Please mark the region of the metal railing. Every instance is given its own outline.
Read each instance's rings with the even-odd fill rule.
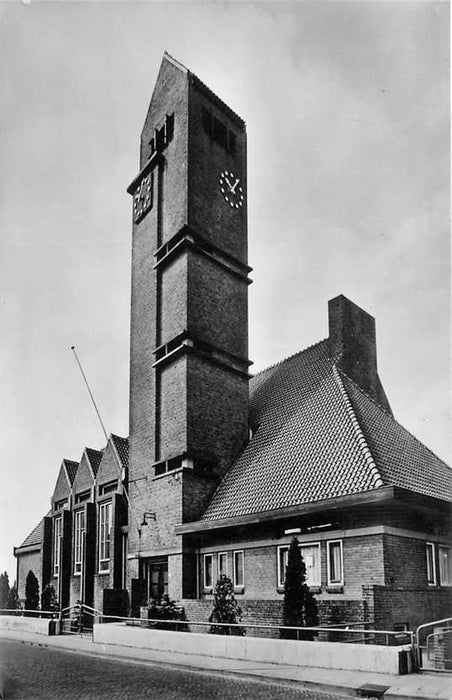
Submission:
[[[98,613],[98,620],[99,624],[118,623],[127,626],[152,629],[161,629],[170,631],[203,632],[224,628],[224,633],[233,636],[251,636],[301,640],[312,639],[319,641],[336,641],[344,643],[359,643],[388,646],[413,645],[413,633],[409,631],[403,632],[391,630],[385,630],[365,629],[366,623],[353,623],[353,625],[333,627],[326,626],[310,627],[297,627],[251,623],[230,623],[208,622],[192,620],[170,620],[151,618],[123,617]]]
[[[423,670],[443,672],[452,672],[452,618],[446,618],[444,619],[424,624],[418,627],[414,635],[414,643],[416,659],[419,670]]]
[[[82,634],[91,630],[94,623],[104,624],[115,623],[133,627],[195,633],[215,632],[215,628],[225,628],[224,634],[234,636],[251,636],[301,640],[312,639],[319,641],[333,641],[345,643],[359,643],[388,646],[413,645],[415,641],[413,632],[407,631],[367,629],[369,623],[359,622],[335,626],[298,627],[252,623],[247,622],[238,624],[189,620],[169,620],[153,618],[116,616],[107,614],[83,604],[78,604],[59,611],[23,610],[14,610],[0,609],[0,615],[6,615],[44,617],[60,621],[60,632],[68,634]],[[433,638],[436,632],[429,636]],[[433,641],[429,644],[432,648]]]
[[[59,611],[33,610],[22,608],[16,609],[0,609],[0,615],[7,615],[19,617],[28,617],[41,618],[54,619],[58,618],[60,614]]]

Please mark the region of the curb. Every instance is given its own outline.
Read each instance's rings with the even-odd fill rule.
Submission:
[[[44,635],[42,640],[10,639],[12,638],[0,637],[5,641],[14,641],[33,646],[50,649],[54,649],[64,652],[107,659],[124,663],[132,663],[137,665],[159,667],[163,666],[174,671],[184,671],[198,674],[241,679],[276,685],[332,694],[345,698],[355,698],[359,697],[358,689],[363,685],[362,679],[354,686],[327,683],[305,679],[284,678],[279,675],[272,675],[271,668],[267,668],[264,674],[257,667],[255,671],[239,669],[235,670],[231,669],[211,668],[190,663],[180,663],[155,659],[147,659],[126,655],[121,655],[119,651],[111,652],[103,650],[61,646],[48,642]],[[445,700],[437,695],[406,695],[403,691],[399,693],[392,693],[390,686],[387,691],[380,696],[384,700]],[[368,700],[374,699],[368,696]],[[128,646],[123,648],[129,650]]]

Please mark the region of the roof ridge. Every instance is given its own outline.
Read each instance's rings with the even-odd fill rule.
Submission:
[[[402,425],[399,421],[395,419],[394,415],[389,412],[380,405],[373,397],[368,394],[345,373],[338,369],[337,371],[345,377],[352,383],[355,388],[375,405],[389,418],[395,423],[403,430],[411,436],[415,441],[448,468],[452,469],[450,465],[442,459],[431,449],[420,440],[409,430]]]
[[[111,438],[114,440],[116,440],[117,439],[128,443],[129,442],[129,438],[120,436],[114,433],[110,433]]]
[[[101,454],[103,453],[103,450],[101,449],[94,448],[86,446],[85,449],[88,452],[93,452]]]
[[[372,455],[357,418],[350,399],[343,384],[339,371],[335,364],[333,364],[333,374],[346,407],[347,412],[351,421],[359,447],[368,466],[374,478],[374,487],[378,488],[384,486],[384,483],[380,473]]]
[[[313,349],[329,340],[325,338],[303,349],[298,351],[287,357],[280,360],[256,373],[252,378],[253,379],[264,373],[271,369],[273,369],[285,362],[290,360],[298,355]]]
[[[389,417],[395,420],[393,414],[385,408],[372,396],[368,393],[359,385],[352,379],[343,371],[338,367],[338,372],[345,377],[364,395],[373,403],[384,413]]]

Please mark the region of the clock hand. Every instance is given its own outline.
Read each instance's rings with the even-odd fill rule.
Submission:
[[[237,185],[239,182],[239,178],[237,178],[235,182],[233,187],[230,186],[231,191],[234,195],[235,194],[235,190],[237,186]]]
[[[232,191],[232,186],[230,182],[226,176],[224,177],[226,178],[224,178],[230,190]]]

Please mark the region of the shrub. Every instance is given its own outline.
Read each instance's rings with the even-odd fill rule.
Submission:
[[[10,591],[8,574],[6,571],[0,575],[0,609],[6,609]]]
[[[317,603],[306,582],[306,568],[300,551],[298,539],[294,537],[289,548],[287,565],[285,575],[284,600],[284,626],[305,627],[318,626],[319,622]],[[281,637],[287,639],[296,639],[313,640],[317,633],[312,631],[300,632],[296,630],[281,630]]]
[[[18,610],[22,609],[18,594],[17,586],[15,581],[13,585],[10,589],[6,606],[7,609],[12,610]]]
[[[148,618],[152,620],[168,620],[181,621],[186,620],[184,608],[175,601],[171,599],[168,595],[164,595],[161,599],[150,599],[148,606]],[[160,625],[156,624],[156,628],[169,629],[184,629],[185,626]]]
[[[216,584],[214,592],[214,608],[209,618],[209,622],[226,623],[233,625],[239,624],[241,620],[242,611],[237,602],[234,595],[232,582],[229,577],[222,573]],[[212,625],[210,629],[210,633],[226,635],[244,636],[245,632],[244,628],[238,627],[227,627]]]
[[[39,584],[37,579],[34,573],[30,570],[27,575],[25,587],[25,610],[37,610],[39,607]]]
[[[43,590],[41,596],[41,610],[46,611],[52,611],[54,612],[59,610],[59,606],[54,588],[52,585],[47,584]]]

